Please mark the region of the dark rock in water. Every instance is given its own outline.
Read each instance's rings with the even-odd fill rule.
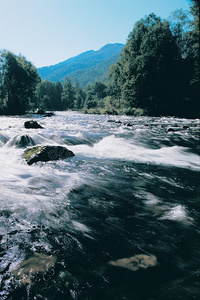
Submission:
[[[35,121],[31,120],[32,121],[26,121],[24,124],[25,128],[29,129],[33,129],[44,128],[42,126]]]
[[[124,123],[124,127],[125,126],[131,127],[133,125],[130,123]]]
[[[14,146],[18,148],[24,148],[28,146],[32,146],[36,145],[36,144],[32,138],[30,136],[26,135],[21,135],[23,136],[18,135],[14,137],[7,143],[7,146]]]
[[[169,132],[173,132],[176,131],[172,128],[168,128],[167,131]]]
[[[183,127],[184,130],[191,128],[189,126],[185,125]]]
[[[30,166],[31,165],[34,163],[41,161],[45,162],[55,160],[63,159],[74,156],[74,153],[66,148],[61,146],[35,146],[24,151],[23,157],[27,162]]]
[[[42,109],[37,109],[36,112],[36,114],[41,115],[45,114],[46,112]]]
[[[52,112],[48,112],[46,113],[45,113],[44,117],[50,117],[54,115],[54,113]]]
[[[167,130],[167,132],[175,132],[184,130],[190,128],[186,126],[180,127],[176,127],[178,126],[174,127],[169,127]]]

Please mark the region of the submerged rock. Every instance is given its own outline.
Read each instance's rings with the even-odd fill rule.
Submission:
[[[56,115],[52,112],[46,112],[44,116],[45,117],[50,117]]]
[[[63,159],[74,156],[74,153],[66,148],[61,146],[36,146],[25,150],[23,156],[23,157],[27,162],[30,166],[31,165],[34,163],[41,161],[45,162],[55,160]]]
[[[43,128],[40,124],[35,121],[31,120],[30,121],[26,121],[24,124],[24,127],[28,129],[34,129]]]
[[[24,148],[28,146],[32,146],[36,145],[36,144],[32,138],[30,136],[26,135],[18,135],[12,138],[8,141],[7,146],[14,146],[18,148]]]
[[[145,269],[149,267],[153,267],[153,266],[157,265],[157,260],[156,256],[152,255],[140,254],[132,257],[127,258],[123,258],[115,261],[110,261],[109,263],[110,265],[119,267],[126,268],[132,271],[136,271],[140,269],[140,268]]]
[[[122,125],[129,127],[134,126],[130,123],[125,123]]]
[[[39,115],[42,115],[46,113],[45,110],[41,109],[36,109],[36,112],[35,113]]]
[[[182,127],[169,127],[167,130],[167,132],[174,132],[186,130],[190,128],[191,127],[185,125]]]
[[[7,142],[8,140],[8,138],[0,133],[0,146],[1,146]]]
[[[49,256],[44,254],[36,253],[33,256],[21,262],[18,267],[14,270],[11,272],[15,275],[20,279],[21,279],[24,284],[29,283],[31,283],[31,279],[33,275],[40,273],[44,273],[48,271],[49,269],[53,267],[56,261],[56,257],[54,256]]]
[[[174,132],[176,130],[173,128],[169,128],[168,127],[167,132]]]

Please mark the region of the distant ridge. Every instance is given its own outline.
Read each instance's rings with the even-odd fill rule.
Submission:
[[[96,81],[106,82],[107,74],[108,69],[111,64],[116,62],[119,57],[124,44],[116,43],[114,44],[108,44],[104,46],[100,49],[96,51],[92,50],[84,52],[74,57],[68,59],[55,65],[47,67],[38,68],[38,71],[41,76],[42,80],[47,79],[54,82],[61,81],[62,83],[65,79],[65,76],[67,76],[73,80],[73,82],[79,81],[80,86],[84,87],[88,84],[92,84]]]

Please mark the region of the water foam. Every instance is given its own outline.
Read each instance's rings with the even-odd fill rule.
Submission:
[[[12,137],[10,139],[5,145],[5,146],[10,147],[18,147],[16,148],[31,146],[39,144],[46,144],[44,143],[52,144],[52,142],[51,140],[44,137],[36,133],[30,133],[27,131],[23,134],[19,134],[15,135]]]
[[[165,214],[159,219],[164,220],[168,220],[179,221],[185,223],[190,223],[193,219],[190,217],[189,217],[187,212],[185,206],[181,205],[176,205],[167,210]]]
[[[23,151],[22,149],[14,149],[5,147],[1,147],[0,150],[1,190],[1,210],[17,211],[21,215],[24,209],[28,214],[28,215],[35,214],[41,210],[55,211],[61,205],[68,205],[67,195],[73,187],[81,184],[83,175],[75,173],[69,172],[65,169],[59,169],[59,161],[57,168],[53,168],[54,165],[48,164],[29,166],[21,158]],[[25,220],[26,218],[26,212],[25,214]]]
[[[99,142],[92,147],[84,145],[80,145],[74,146],[73,151],[76,155],[81,155],[89,157],[95,157],[101,159],[118,159],[128,161],[132,161],[140,163],[160,164],[163,165],[179,167],[186,168],[194,170],[200,170],[200,160],[199,155],[187,152],[187,148],[180,146],[163,147],[159,149],[151,149],[141,146],[135,144],[125,140],[126,139],[116,137],[113,135],[104,138]]]

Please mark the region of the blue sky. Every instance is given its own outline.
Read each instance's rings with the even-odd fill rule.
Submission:
[[[97,50],[106,44],[111,43],[125,43],[129,34],[132,30],[136,21],[153,12],[158,16],[163,18],[167,18],[171,12],[177,9],[189,10],[189,0],[0,0],[0,49],[6,49],[18,54],[22,54],[37,67],[52,65],[60,62],[88,50]]]

